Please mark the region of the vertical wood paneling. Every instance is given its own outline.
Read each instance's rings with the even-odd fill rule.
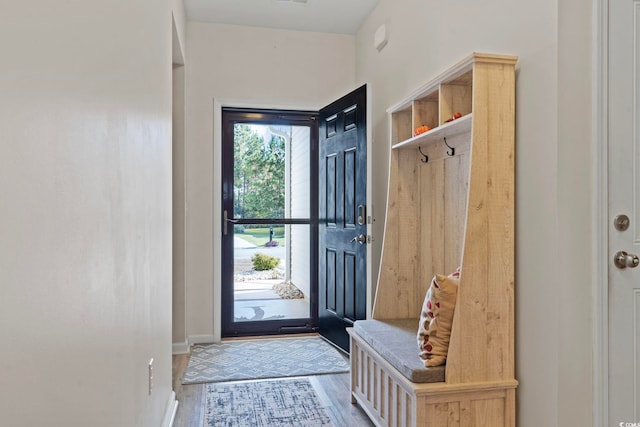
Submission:
[[[505,426],[516,426],[516,389],[505,390]]]
[[[362,374],[363,376],[363,387],[362,392],[365,399],[369,400],[370,396],[369,392],[370,390],[370,386],[369,382],[370,378],[370,367],[372,362],[372,358],[367,354],[365,360],[364,369]]]
[[[454,139],[451,143],[456,145],[456,155],[452,157],[445,155],[445,145],[427,148],[430,159],[428,163],[418,162],[419,156],[411,150],[393,151],[394,163],[393,177],[398,184],[390,189],[389,196],[390,206],[403,206],[388,213],[383,253],[395,254],[385,258],[379,281],[394,280],[393,293],[380,294],[381,298],[399,299],[400,303],[392,307],[396,312],[395,317],[417,317],[431,277],[436,273],[449,274],[461,265],[466,217],[466,209],[469,174],[469,140]],[[376,310],[374,317],[380,319],[392,317],[381,310]],[[404,303],[409,309],[403,311]]]
[[[421,252],[421,272],[422,280],[419,285],[420,293],[423,297],[428,288],[431,279],[436,273],[443,274],[449,274],[461,265],[466,217],[466,207],[469,170],[469,154],[465,146],[460,146],[455,156],[432,160],[421,166],[421,206],[420,210],[421,232],[420,244]]]
[[[460,402],[450,402],[448,405],[448,422],[447,427],[460,427]]]
[[[419,302],[421,305],[432,277],[437,272],[442,272],[444,255],[444,185],[443,172],[444,168],[443,159],[431,161],[421,166],[421,237],[420,241],[421,259],[421,275],[424,279],[420,282],[419,291],[422,296]]]
[[[398,204],[397,181],[399,156],[398,152],[392,151],[390,157],[390,176],[387,203],[388,208],[385,223],[385,232],[383,240],[382,258],[386,258],[387,262],[381,264],[372,313],[372,317],[378,319],[393,318],[393,313],[389,313],[388,304],[384,303],[390,299],[388,298],[393,298],[393,291],[390,285],[380,285],[384,283],[393,283],[397,274],[398,264],[398,257],[391,255],[398,252],[398,235],[397,231],[399,217],[397,208]]]
[[[380,369],[378,365],[374,359],[373,367],[372,390],[372,395],[371,402],[372,400],[374,410],[379,411],[380,387]]]
[[[354,393],[356,395],[360,387],[358,380],[358,375],[360,368],[360,361],[362,357],[361,351],[359,347],[351,337],[350,339],[350,347],[351,351],[350,360],[350,387],[351,403],[355,403]]]
[[[358,362],[355,368],[355,372],[357,372],[357,382],[356,380],[357,387],[357,391],[362,394],[363,387],[363,383],[364,361],[367,356],[363,350],[358,347],[357,352],[358,358]]]
[[[398,426],[398,397],[399,399],[398,392],[398,388],[396,384],[390,379],[390,386],[392,386],[390,397],[389,405],[390,411],[390,417],[389,421],[391,426]]]
[[[430,234],[438,222],[438,218],[432,209],[434,197],[438,194],[438,190],[435,186],[435,177],[433,168],[433,164],[424,163],[420,167],[421,193],[420,220],[420,229],[421,237],[420,242],[421,264],[421,275],[424,279],[419,282],[419,293],[425,295],[428,289],[430,279],[433,275],[434,268],[434,260],[437,249],[433,244],[435,242],[430,238]]]
[[[469,165],[467,153],[461,153],[449,158],[444,163],[444,225],[444,269],[440,272],[443,274],[449,274],[461,265],[466,217],[466,207],[468,183],[468,171]]]
[[[400,211],[398,221],[399,248],[398,253],[401,259],[398,268],[396,294],[396,302],[406,307],[406,311],[401,317],[414,318],[419,317],[420,310],[421,296],[417,295],[415,284],[420,282],[421,278],[420,269],[420,253],[419,249],[420,237],[419,229],[420,201],[420,195],[419,168],[415,161],[415,153],[403,150],[400,154],[400,165],[403,172],[400,176],[398,192]]]
[[[469,426],[473,426],[473,415],[472,411],[471,402],[468,398],[464,398],[460,400],[460,425],[464,427]]]
[[[429,425],[433,425],[435,427],[448,427],[449,411],[449,403],[438,403],[436,404],[429,405],[430,410],[428,414]]]
[[[409,395],[406,390],[403,389],[403,400],[401,410],[404,415],[403,426],[407,427],[414,426],[412,409],[411,404],[411,400]]]
[[[362,350],[361,351],[361,358],[360,362],[359,379],[360,393],[364,395],[365,381],[366,364],[369,356],[367,353]]]
[[[403,318],[415,318],[419,316],[421,302],[423,297],[414,285],[420,283],[421,277],[419,259],[420,229],[420,189],[419,168],[416,162],[415,153],[406,151],[392,153],[391,162],[391,173],[396,184],[389,187],[389,206],[402,206],[402,209],[388,210],[385,227],[386,229],[383,246],[383,254],[389,254],[388,262],[381,266],[379,282],[384,283],[388,281],[389,286],[378,286],[376,296],[373,316],[378,319]],[[387,301],[396,301],[388,305]]]
[[[504,403],[504,399],[486,399],[482,400],[471,400],[471,411],[473,415],[473,426],[503,426],[505,421],[504,418],[505,410]]]
[[[514,378],[514,153],[513,148],[515,91],[504,89],[515,87],[513,66],[479,63],[474,66],[474,96],[473,139],[468,196],[468,214],[464,242],[463,267],[447,364],[447,383],[461,383]]]
[[[382,413],[382,419],[389,421],[391,418],[390,411],[391,413],[391,401],[389,396],[391,396],[391,391],[393,386],[393,382],[389,376],[385,372],[384,379],[384,387],[385,395],[386,399],[384,399],[384,407]]]

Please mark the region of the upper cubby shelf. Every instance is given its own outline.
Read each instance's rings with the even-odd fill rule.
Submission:
[[[507,62],[512,61],[515,65],[515,57],[474,53],[424,85],[413,93],[403,101],[388,109],[391,117],[391,145],[393,149],[427,145],[429,142],[471,131],[473,119],[473,96],[474,66],[479,63]]]
[[[472,116],[474,114],[470,113],[456,120],[446,123],[419,135],[407,139],[393,145],[392,148],[395,149],[413,147],[424,146],[447,137],[452,137],[457,135],[471,132]]]

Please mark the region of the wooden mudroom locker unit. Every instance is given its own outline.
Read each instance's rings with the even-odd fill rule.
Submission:
[[[414,319],[417,332],[421,307],[432,277],[437,273],[446,275],[461,267],[461,275],[447,361],[444,370],[444,381],[429,383],[413,383],[352,329],[351,340],[352,395],[377,425],[421,426],[515,426],[516,382],[514,368],[514,190],[515,56],[474,53],[431,80],[404,100],[388,110],[390,118],[390,162],[388,198],[382,257],[372,318],[380,322]],[[432,129],[414,137],[414,129],[424,125]],[[447,121],[459,112],[461,117]],[[414,340],[416,358],[419,347]]]

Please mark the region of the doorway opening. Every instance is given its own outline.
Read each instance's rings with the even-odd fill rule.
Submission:
[[[317,112],[276,110],[222,108],[222,229],[222,337],[312,332],[317,330],[318,308],[317,254],[318,220]]]

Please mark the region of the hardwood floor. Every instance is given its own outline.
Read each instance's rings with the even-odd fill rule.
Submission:
[[[312,376],[308,377],[322,403],[336,427],[374,426],[359,406],[351,403],[349,384],[349,373],[331,374]],[[179,404],[173,427],[203,427],[204,419],[204,404],[205,384],[182,385],[181,381],[188,363],[189,355],[174,355],[173,360],[173,387]]]

